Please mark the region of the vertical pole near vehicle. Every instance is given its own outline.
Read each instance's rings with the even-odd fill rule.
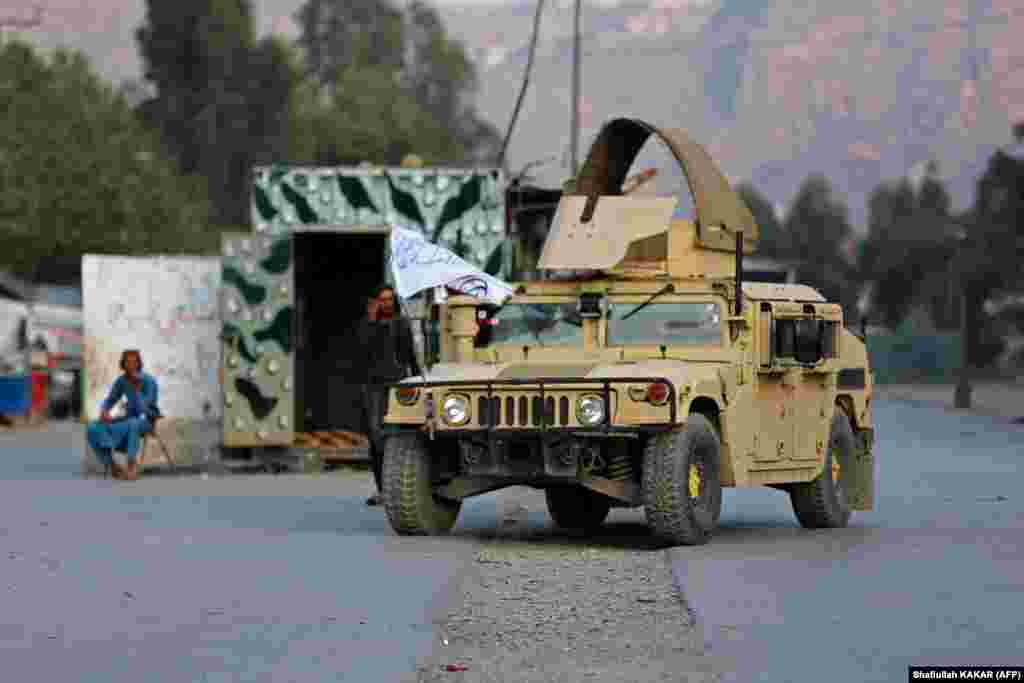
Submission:
[[[575,178],[577,171],[578,146],[579,138],[579,109],[580,87],[580,43],[581,0],[574,0],[573,58],[572,63],[570,145],[570,176]]]
[[[954,408],[967,410],[971,409],[971,388],[969,375],[970,369],[968,310],[967,301],[968,297],[967,276],[967,269],[964,257],[964,249],[967,239],[965,232],[959,240],[957,252],[959,264],[958,273],[958,281],[960,292],[960,308],[961,366],[955,390],[954,403]]]

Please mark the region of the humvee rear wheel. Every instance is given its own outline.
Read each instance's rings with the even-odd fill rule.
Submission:
[[[384,442],[382,470],[383,487],[382,496],[388,520],[395,532],[401,535],[440,535],[448,533],[455,524],[461,507],[461,502],[442,499],[433,494],[435,466],[432,460],[426,439],[418,433],[392,435]]]
[[[822,472],[814,481],[792,485],[788,491],[797,520],[804,528],[842,528],[847,526],[852,514],[846,490],[844,471],[851,468],[855,451],[854,437],[848,416],[843,408],[837,406],[832,421],[828,447]]]
[[[558,526],[567,529],[590,531],[599,528],[609,513],[612,501],[608,497],[578,485],[547,487],[545,494],[549,514]]]
[[[699,545],[707,542],[717,526],[721,510],[722,493],[720,479],[720,441],[716,431],[706,417],[700,414],[690,414],[684,427],[652,437],[646,445],[643,469],[643,497],[647,521],[654,535],[673,545]]]

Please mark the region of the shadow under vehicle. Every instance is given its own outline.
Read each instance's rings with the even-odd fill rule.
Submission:
[[[669,544],[696,545],[709,541],[719,520],[723,487],[771,486],[788,491],[798,521],[805,527],[844,528],[854,511],[872,509],[874,488],[873,431],[870,410],[872,379],[864,343],[844,327],[842,309],[806,285],[743,281],[743,257],[754,252],[759,232],[751,214],[701,147],[679,129],[660,129],[635,119],[614,119],[602,128],[580,173],[563,194],[538,266],[562,277],[519,284],[515,295],[498,308],[462,295],[431,306],[437,329],[436,361],[424,375],[392,386],[384,419],[384,501],[390,524],[399,534],[443,534],[455,525],[463,499],[519,484],[544,489],[551,518],[564,528],[592,530],[602,524],[612,507],[643,507],[653,535]],[[678,197],[624,196],[621,185],[642,146],[652,135],[667,147],[682,169],[693,198],[694,220],[672,219]]]

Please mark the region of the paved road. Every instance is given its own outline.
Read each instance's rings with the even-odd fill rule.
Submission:
[[[81,428],[64,422],[40,432],[0,433],[0,658],[6,671],[31,672],[31,680],[122,681],[396,681],[433,648],[431,616],[474,546],[463,539],[398,539],[389,530],[382,510],[363,505],[371,488],[368,474],[306,476],[154,477],[127,484],[78,477]],[[493,520],[494,501],[482,500],[469,510],[468,519]]]
[[[886,402],[876,408],[879,486],[876,510],[856,516],[852,528],[839,532],[798,530],[785,493],[768,490],[726,492],[721,531],[709,547],[671,550],[674,572],[705,627],[708,654],[729,658],[734,680],[802,683],[823,680],[842,682],[903,681],[909,665],[1024,664],[1024,467],[1024,427],[993,418],[951,413],[930,405]]]
[[[495,537],[546,546],[556,537],[536,492],[510,492],[483,497],[466,506],[453,539],[397,539],[388,528],[382,511],[362,505],[370,487],[367,475],[151,478],[130,484],[78,479],[80,429],[73,425],[59,425],[40,433],[0,434],[0,658],[11,671],[32,671],[36,680],[128,681],[147,680],[395,681],[435,649],[430,616],[447,601],[480,546]],[[784,495],[774,491],[728,491],[719,535],[708,547],[669,550],[675,577],[705,629],[709,662],[738,681],[904,681],[908,663],[1021,664],[1024,573],[1024,428],[985,417],[953,415],[931,406],[880,401],[876,409],[880,484],[876,511],[856,518],[853,528],[838,532],[809,532],[798,529]],[[638,531],[638,511],[613,511],[607,536],[593,543],[605,547],[623,530]],[[518,516],[522,524],[498,525],[498,519]]]

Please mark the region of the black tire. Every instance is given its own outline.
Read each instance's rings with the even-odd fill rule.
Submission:
[[[643,468],[643,497],[647,521],[655,536],[673,545],[701,545],[709,541],[719,521],[722,499],[720,459],[721,445],[718,433],[703,414],[690,414],[685,426],[673,431],[659,434],[649,439],[645,448]],[[699,475],[697,497],[691,497],[690,485],[691,464]]]
[[[608,516],[612,502],[610,498],[579,485],[549,487],[545,491],[546,502],[550,516],[558,526],[567,529],[583,531],[593,531],[600,527]]]
[[[801,526],[805,528],[842,528],[847,526],[852,514],[844,484],[844,473],[852,467],[855,453],[855,441],[848,415],[842,407],[836,406],[832,421],[827,452],[822,473],[814,481],[791,485],[789,493],[794,512]],[[833,465],[838,462],[838,479],[833,478]]]
[[[387,516],[394,531],[401,535],[446,535],[456,523],[461,507],[461,502],[442,499],[433,494],[434,464],[425,438],[417,433],[392,435],[384,440],[382,471],[383,477],[382,497]]]

